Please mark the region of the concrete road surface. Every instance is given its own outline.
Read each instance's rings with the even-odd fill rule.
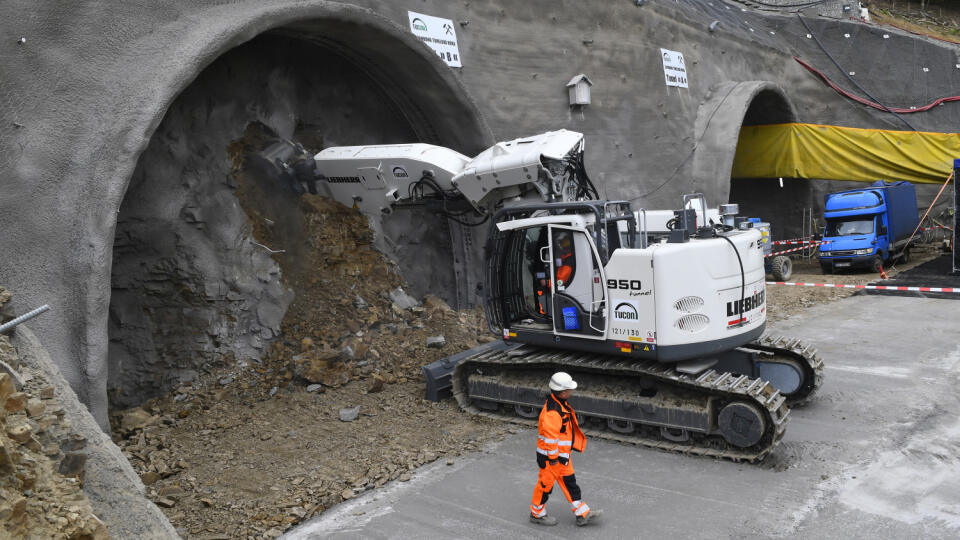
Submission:
[[[527,522],[529,500],[537,474],[534,451],[536,432],[523,428],[500,443],[448,463],[443,459],[420,469],[409,483],[397,482],[340,505],[290,532],[286,538],[611,538],[690,539],[745,538],[960,538],[960,301],[937,299],[873,296],[858,296],[819,307],[769,328],[770,333],[797,336],[816,344],[826,363],[825,383],[816,401],[792,412],[784,442],[761,464],[749,465],[681,455],[595,440],[588,442],[587,452],[573,458],[587,504],[605,511],[604,521],[594,527],[578,528],[558,488],[546,506],[561,521],[556,527],[538,527]]]

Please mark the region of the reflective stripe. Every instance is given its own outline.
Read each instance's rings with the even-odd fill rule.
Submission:
[[[558,439],[548,439],[541,435],[538,435],[538,438],[543,441],[549,444],[553,444],[558,443]],[[565,443],[569,445],[571,443]],[[561,442],[560,444],[565,444]]]
[[[558,453],[558,450],[555,450],[548,452],[542,449],[538,448],[536,449],[537,453],[548,456],[550,456]]]
[[[580,500],[571,502],[573,512],[577,516],[581,516],[585,514],[590,510],[588,506]]]
[[[568,459],[570,458],[570,454],[569,453],[565,453],[561,452],[560,454],[559,452],[559,457],[563,457]]]
[[[559,441],[558,444],[560,446],[570,446],[572,445],[572,441]]]
[[[531,504],[531,514],[536,517],[543,517],[546,513],[544,505],[536,506]]]

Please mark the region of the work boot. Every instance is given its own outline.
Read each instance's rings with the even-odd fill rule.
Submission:
[[[584,526],[589,524],[594,523],[602,516],[602,510],[590,510],[586,516],[576,516],[576,526]]]
[[[552,526],[557,524],[557,519],[551,516],[547,515],[538,518],[531,513],[529,517],[530,522],[540,525],[547,526]]]

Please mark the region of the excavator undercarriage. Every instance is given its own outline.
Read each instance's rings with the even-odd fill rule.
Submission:
[[[765,379],[711,369],[693,374],[679,372],[673,365],[652,360],[630,360],[621,356],[574,352],[523,345],[510,349],[487,352],[466,359],[457,365],[452,378],[453,394],[462,408],[471,413],[535,427],[547,391],[543,383],[556,371],[567,371],[579,384],[570,402],[581,418],[581,425],[590,436],[684,453],[751,462],[763,459],[782,439],[790,412],[789,405],[808,400],[822,381],[822,363],[814,351],[797,340],[765,337],[744,347],[745,352],[763,351],[763,362],[787,362],[801,364],[811,375],[802,389],[785,396]]]

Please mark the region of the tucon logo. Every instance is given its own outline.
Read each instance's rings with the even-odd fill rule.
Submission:
[[[614,318],[617,320],[628,320],[635,321],[639,319],[637,309],[630,302],[622,302],[617,304],[614,310]]]

